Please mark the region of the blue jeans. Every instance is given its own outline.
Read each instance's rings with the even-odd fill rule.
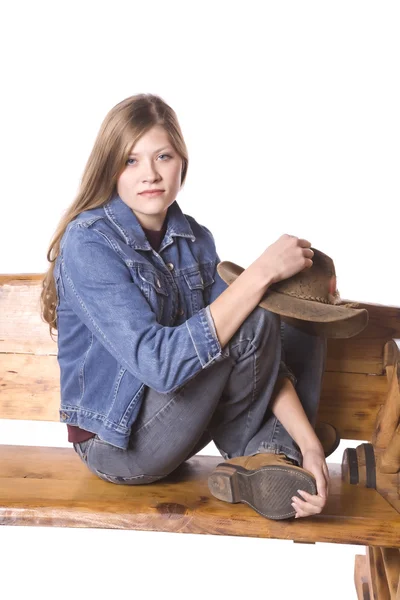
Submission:
[[[125,451],[102,440],[96,436],[73,447],[90,470],[103,480],[119,484],[145,484],[164,478],[213,440],[224,459],[264,452],[284,453],[302,467],[302,456],[298,446],[269,408],[275,385],[279,376],[285,375],[282,359],[290,372],[303,407],[309,421],[315,427],[326,355],[326,338],[307,334],[281,321],[279,316],[257,306],[243,323],[225,347],[222,356],[173,393],[161,394],[147,387],[140,413],[132,427],[129,445]]]

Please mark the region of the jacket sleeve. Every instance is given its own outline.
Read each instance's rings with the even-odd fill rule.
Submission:
[[[214,281],[211,288],[209,300],[210,305],[223,291],[230,286],[222,279],[218,273],[217,269],[217,265],[221,262],[221,260],[216,250],[215,241],[214,237],[210,230],[202,224],[202,229],[207,233],[211,241],[213,248],[214,254],[216,258],[214,270]]]
[[[69,306],[86,326],[106,348],[115,359],[134,376],[146,385],[161,393],[174,392],[223,353],[215,331],[213,320],[208,305],[179,326],[170,327],[159,324],[146,299],[131,277],[129,269],[100,231],[77,225],[68,230],[61,250],[59,276],[62,291]]]
[[[214,274],[214,281],[211,286],[210,297],[209,303],[211,304],[222,292],[226,290],[229,286],[220,276],[217,270],[217,266],[221,261],[217,253]]]
[[[216,261],[214,275],[214,282],[212,286],[210,297],[210,304],[229,286],[220,276],[217,271],[217,266],[221,261],[219,256],[216,251]],[[282,342],[281,347],[281,358],[279,370],[278,375],[279,378],[288,378],[295,387],[297,383],[297,379],[292,371],[285,362],[285,355],[283,345],[283,330],[281,325],[281,338]],[[205,229],[211,238],[215,248],[215,241],[213,235],[210,230],[203,225],[203,229]]]

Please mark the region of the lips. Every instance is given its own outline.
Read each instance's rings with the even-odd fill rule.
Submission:
[[[164,190],[146,190],[148,191],[141,192],[140,195],[147,195],[149,196],[158,195],[164,192]]]

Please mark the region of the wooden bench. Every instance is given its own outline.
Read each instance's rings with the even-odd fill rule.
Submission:
[[[195,456],[164,480],[148,486],[118,486],[100,480],[85,467],[72,448],[0,446],[0,525],[26,525],[105,528],[217,534],[282,539],[305,543],[323,542],[366,545],[366,555],[357,555],[355,565],[355,583],[359,599],[400,599],[400,387],[400,345],[394,340],[400,337],[400,308],[361,304],[369,310],[369,325],[361,334],[348,340],[329,340],[328,358],[318,419],[334,424],[342,439],[368,441],[344,452],[342,464],[328,463],[331,480],[331,492],[323,512],[315,517],[277,521],[265,519],[245,505],[220,502],[209,494],[206,478],[222,457]],[[59,373],[56,344],[50,337],[48,327],[41,319],[39,300],[42,276],[38,274],[0,275],[0,418],[48,421],[59,421]]]

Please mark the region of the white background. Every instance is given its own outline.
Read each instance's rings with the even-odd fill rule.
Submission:
[[[342,298],[399,305],[398,276],[400,93],[400,8],[397,2],[318,1],[234,2],[201,0],[197,3],[175,1],[41,2],[12,3],[1,8],[1,49],[0,144],[2,198],[1,202],[0,273],[45,272],[48,245],[59,219],[76,194],[82,172],[101,122],[110,108],[126,97],[143,91],[161,95],[176,111],[188,146],[190,160],[187,183],[177,199],[181,209],[212,230],[220,257],[246,267],[284,231],[307,239],[334,259]],[[299,545],[286,541],[123,531],[6,527],[0,529],[1,584],[10,600],[28,597],[55,598],[89,597],[249,599],[259,597],[283,599],[297,598],[318,599],[355,598],[353,579],[354,553],[364,553],[364,547],[327,544]],[[2,422],[0,441],[6,443],[68,446],[64,424]],[[344,441],[329,461],[340,462],[344,448],[362,442]],[[202,453],[218,455],[212,444]]]

